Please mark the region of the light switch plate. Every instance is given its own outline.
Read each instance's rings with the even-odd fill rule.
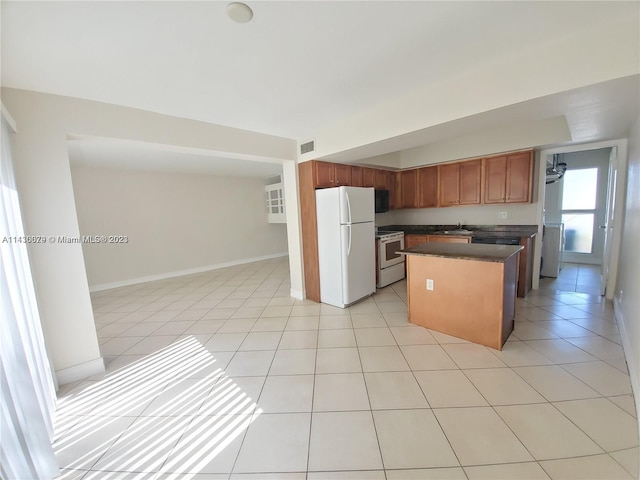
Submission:
[[[427,279],[426,282],[426,289],[432,291],[434,290],[434,283],[433,279]]]

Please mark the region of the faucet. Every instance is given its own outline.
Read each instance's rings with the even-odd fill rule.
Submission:
[[[461,230],[462,228],[462,226],[460,222],[458,222],[457,226],[457,230]]]

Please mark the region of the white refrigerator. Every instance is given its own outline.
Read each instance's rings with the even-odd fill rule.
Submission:
[[[375,241],[374,212],[374,188],[343,187],[316,190],[316,197],[320,291],[321,302],[343,308],[348,306],[375,292]]]

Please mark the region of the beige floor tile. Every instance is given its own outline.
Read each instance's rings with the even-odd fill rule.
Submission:
[[[542,466],[554,480],[576,480],[595,479],[618,480],[631,480],[632,478],[623,468],[608,455],[597,455],[584,457],[544,461],[540,462]]]
[[[373,412],[375,423],[385,468],[391,469],[459,466],[458,461],[454,453],[431,410],[425,409],[417,409],[413,410],[399,410],[377,411]]]
[[[237,351],[266,350],[274,350],[278,347],[282,333],[280,332],[249,332]]]
[[[105,343],[100,345],[100,350],[103,356],[115,356],[124,354],[128,350],[146,337],[117,337],[111,339]]]
[[[359,347],[358,349],[364,373],[365,372],[405,371],[409,371],[409,367],[399,347],[395,346],[382,346],[380,347]]]
[[[379,372],[377,373],[365,373],[365,378],[370,402],[372,410],[400,409],[430,408],[423,393],[412,372]]]
[[[214,377],[209,379],[183,379],[172,383],[165,388],[144,410],[141,415],[148,416],[186,416],[195,414],[199,409],[218,379]]]
[[[542,327],[535,322],[529,321],[519,321],[515,323],[514,330],[512,334],[514,337],[520,340],[527,340],[550,339],[557,338],[559,336]],[[548,322],[540,322],[543,323],[550,323]]]
[[[245,352],[237,352],[227,366],[225,370],[229,376],[264,376],[268,373],[275,351],[247,351]]]
[[[253,413],[261,390],[265,382],[265,376],[251,377],[229,377],[224,375],[217,382],[210,391],[201,406],[198,412],[198,416],[226,415],[245,415]]]
[[[604,360],[614,358],[624,358],[624,353],[621,345],[618,344],[604,338],[597,336],[590,337],[568,338],[567,341],[598,358]]]
[[[348,309],[350,314],[380,314],[381,312],[378,307],[376,303],[371,299],[367,299],[349,307]]]
[[[241,345],[248,333],[216,333],[211,338],[204,346],[205,349],[211,352],[235,352]]]
[[[410,469],[394,470],[385,470],[387,480],[467,480],[467,477],[461,467],[449,467],[447,468]]]
[[[544,321],[557,320],[561,319],[561,317],[543,308],[537,307],[530,307],[528,308],[523,308],[518,311],[518,314],[522,315],[525,318],[530,321]]]
[[[246,318],[257,319],[261,315],[265,308],[261,306],[260,307],[252,306],[254,307],[248,306],[241,306],[232,314],[231,318]]]
[[[547,358],[557,364],[583,362],[598,360],[588,353],[563,339],[552,339],[550,340],[537,340],[527,341],[526,343]]]
[[[265,307],[260,317],[285,317],[289,316],[293,308],[293,305],[285,305],[271,306],[272,305]]]
[[[371,412],[325,412],[314,413],[312,417],[311,435],[308,470],[313,471],[354,470],[379,470],[383,466]]]
[[[634,448],[610,453],[611,457],[615,460],[630,474],[632,478],[636,479],[640,477],[640,449],[637,447]]]
[[[258,318],[251,328],[251,332],[281,332],[285,329],[287,322],[287,318],[277,317],[270,317],[268,318]]]
[[[223,307],[222,303],[217,306],[204,315],[201,320],[221,320],[230,319],[237,309],[236,307]]]
[[[398,344],[399,345],[418,345],[437,344],[437,342],[431,333],[425,328],[418,326],[409,326],[407,327],[391,327],[390,329]]]
[[[490,348],[475,344],[469,343],[467,344],[455,344],[443,345],[442,347],[447,353],[461,369],[486,368],[503,367],[507,366],[488,349]]]
[[[352,313],[350,317],[351,318],[352,326],[357,329],[362,328],[387,327],[387,324],[382,314],[362,314]]]
[[[514,368],[514,371],[549,401],[554,401],[591,398],[600,396],[597,392],[575,377],[556,365],[544,366],[522,367]]]
[[[320,304],[320,308],[319,313],[320,316],[349,316],[349,310],[345,308],[341,308],[334,306],[326,304]]]
[[[349,329],[353,328],[351,317],[347,315],[340,315],[322,316],[321,314],[319,324],[319,329],[324,330],[328,330]]]
[[[190,320],[188,321],[172,321],[165,323],[153,332],[157,335],[178,335],[183,333],[196,323]]]
[[[618,396],[608,397],[610,401],[611,401],[617,405],[635,418],[637,418],[637,414],[635,406],[635,403],[633,395],[630,394]]]
[[[397,345],[396,341],[389,328],[385,326],[381,328],[364,328],[354,329],[355,336],[358,347],[371,346],[380,346]]]
[[[465,344],[472,343],[467,340],[449,335],[433,330],[429,330],[429,331],[439,344],[450,344],[461,343]]]
[[[278,348],[281,349],[303,349],[310,348],[314,349],[317,347],[318,339],[318,331],[285,331],[282,335]]]
[[[138,417],[129,427],[119,439],[115,442],[91,469],[109,471],[118,470],[140,472],[155,472],[160,468],[167,458],[170,452],[183,434],[191,420],[189,417],[176,417],[158,418]]]
[[[586,337],[595,336],[595,333],[576,324],[568,320],[554,320],[556,321],[542,322],[536,322],[536,324],[562,338],[581,337]]]
[[[464,372],[488,402],[492,405],[507,405],[545,402],[546,400],[514,372],[511,369],[501,368],[495,369],[471,369]]]
[[[256,322],[256,319],[229,319],[220,327],[218,331],[213,333],[247,333],[251,331]]]
[[[310,421],[311,413],[290,413],[288,414],[263,414],[255,416],[248,430],[233,470],[236,473],[265,472],[295,472],[304,471],[307,466],[307,454],[309,442]]]
[[[596,444],[584,433],[550,404],[534,404],[530,405],[500,406],[495,408],[498,413],[537,460],[544,460],[603,453],[602,449]]]
[[[497,465],[474,466],[464,467],[469,480],[546,480],[551,479],[537,462],[529,462],[527,463],[517,463]]]
[[[359,353],[357,348],[318,348],[316,362],[316,374],[333,373],[348,373],[361,372],[362,370]]]
[[[314,386],[314,379],[313,375],[298,375],[276,376],[267,376],[267,378],[259,398],[257,407],[265,413],[286,413],[311,412]]]
[[[600,446],[604,450],[608,452],[630,448],[638,446],[638,425],[635,418],[605,398],[559,402],[553,403],[557,408]]]
[[[307,480],[386,480],[385,473],[383,470],[365,470],[363,471],[345,471],[323,472],[309,472],[306,477]]]
[[[563,365],[563,368],[581,380],[599,393],[604,396],[612,396],[632,393],[629,376],[621,372],[615,368],[603,362],[599,361],[580,364]]]
[[[105,417],[91,416],[80,421],[68,431],[66,435],[53,444],[53,448],[58,464],[61,468],[74,469],[88,469],[105,453],[136,419],[135,417]]]
[[[389,327],[398,326],[408,326],[412,325],[408,320],[406,312],[386,312],[382,314],[385,321]]]
[[[321,313],[321,308],[319,304],[312,305],[294,305],[290,313],[291,316],[319,316]]]
[[[400,301],[395,302],[382,302],[378,304],[378,308],[380,312],[385,313],[407,313],[407,306],[404,302]]]
[[[223,473],[230,474],[246,431],[252,420],[252,415],[216,415],[214,416],[199,416],[195,417],[180,440],[172,451],[159,473],[164,474],[183,474],[191,472],[197,472],[202,474]]]
[[[230,477],[225,477],[225,480],[306,480],[306,477],[305,473],[299,472],[280,472],[278,473],[232,473]]]
[[[543,365],[548,365],[554,363],[545,357],[522,341],[514,341],[508,340],[501,350],[489,350],[503,362],[510,367]]]
[[[87,472],[82,478],[88,480],[156,480],[156,472],[125,472],[119,471],[116,473],[96,470]],[[56,477],[56,480],[62,480],[63,477]]]
[[[357,346],[355,338],[354,331],[350,329],[340,329],[336,330],[320,330],[318,334],[318,348],[348,347],[353,347]]]
[[[412,370],[416,371],[421,370],[434,370],[459,369],[456,364],[440,345],[407,345],[400,348]]]
[[[211,320],[203,319],[196,322],[186,330],[185,329],[184,334],[191,334],[195,335],[200,334],[213,334],[221,330],[225,326],[227,322],[224,320]]]
[[[319,317],[289,317],[284,331],[291,330],[318,330],[319,326]]]
[[[153,354],[169,346],[179,338],[173,335],[157,335],[145,337],[135,344],[124,353],[129,355],[134,354]]]
[[[413,372],[416,378],[432,408],[455,407],[486,406],[488,403],[464,374],[459,370],[445,370],[441,371],[425,371]]]
[[[269,375],[286,375],[313,374],[315,371],[315,362],[316,352],[312,349],[300,349],[296,350],[278,350],[275,355],[273,362],[269,371]]]
[[[496,412],[491,407],[471,407],[467,408],[449,408],[433,410],[447,438],[451,444],[459,460],[462,465],[475,465],[522,462],[532,461],[533,459],[522,444]]]
[[[331,374],[317,375],[315,379],[315,384],[313,396],[313,411],[339,411],[370,410],[370,405],[365,380],[362,373],[347,373],[345,374]]]

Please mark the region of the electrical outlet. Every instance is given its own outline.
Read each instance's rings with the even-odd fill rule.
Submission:
[[[434,289],[434,283],[433,279],[427,279],[426,282],[426,289],[430,291],[433,291]]]
[[[503,212],[499,212],[499,219],[504,220],[506,220],[508,217],[508,212],[507,212],[501,211]]]

